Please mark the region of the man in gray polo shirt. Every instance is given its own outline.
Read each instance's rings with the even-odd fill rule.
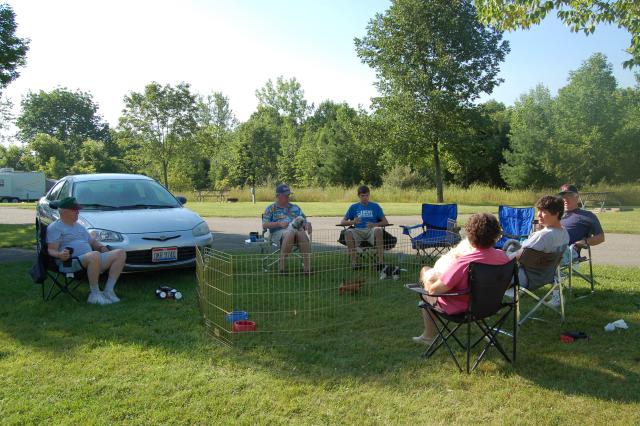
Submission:
[[[59,265],[73,256],[78,258],[82,268],[86,269],[90,287],[90,292],[87,303],[103,305],[120,301],[114,291],[115,284],[123,269],[126,259],[126,253],[123,249],[110,250],[91,236],[83,226],[78,223],[79,211],[81,207],[73,196],[62,200],[57,204],[61,218],[47,226],[46,239],[48,246],[48,253]],[[104,291],[100,291],[99,284],[99,274],[108,270],[109,272]]]

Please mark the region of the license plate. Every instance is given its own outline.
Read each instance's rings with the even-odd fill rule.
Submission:
[[[152,262],[162,262],[173,261],[177,260],[177,247],[170,247],[166,248],[152,248]]]

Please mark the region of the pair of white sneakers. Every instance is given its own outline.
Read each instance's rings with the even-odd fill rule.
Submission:
[[[113,291],[90,291],[87,301],[90,304],[105,305],[119,302],[121,300],[117,296]]]

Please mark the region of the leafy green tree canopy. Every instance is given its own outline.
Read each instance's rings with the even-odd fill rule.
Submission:
[[[529,28],[540,23],[552,10],[557,10],[557,17],[574,32],[583,32],[588,35],[594,32],[597,24],[604,23],[616,25],[627,30],[631,35],[631,45],[626,51],[633,57],[623,63],[624,67],[631,67],[640,65],[640,4],[637,0],[507,0],[475,0],[482,21],[504,30],[514,30],[518,28]]]
[[[191,93],[189,84],[181,83],[174,87],[169,85],[163,86],[156,82],[152,82],[146,86],[143,93],[132,92],[124,98],[125,108],[120,119],[120,126],[134,137],[138,137],[143,141],[142,145],[143,153],[160,167],[164,186],[169,187],[168,175],[170,165],[176,161],[178,155],[183,149],[187,149],[186,145],[197,129],[197,117],[196,96]]]
[[[500,81],[497,76],[499,67],[509,49],[500,32],[482,25],[478,22],[475,8],[471,2],[466,0],[395,0],[384,14],[377,14],[367,27],[367,35],[361,39],[355,39],[356,49],[362,61],[376,70],[378,78],[378,87],[382,97],[376,101],[388,114],[398,130],[403,148],[398,150],[414,158],[432,157],[436,184],[438,202],[443,201],[443,179],[440,151],[460,122],[459,115],[483,92],[490,93]]]
[[[290,118],[300,125],[312,108],[308,104],[304,97],[304,93],[299,82],[294,77],[286,81],[282,76],[278,76],[275,85],[270,78],[263,88],[256,90],[256,96],[259,102],[259,106],[264,106],[274,108],[282,116]]]
[[[26,57],[29,47],[29,39],[17,37],[15,34],[17,27],[15,20],[15,14],[10,6],[5,3],[0,3],[0,91],[19,76],[18,68],[25,65],[26,61]]]
[[[23,99],[21,105],[21,113],[16,122],[19,131],[18,136],[24,143],[28,143],[39,134],[47,134],[65,143],[67,154],[73,158],[78,156],[81,143],[88,139],[109,141],[109,126],[97,112],[98,107],[90,94],[80,91],[71,91],[65,88],[58,88],[49,92],[41,91],[28,93]]]

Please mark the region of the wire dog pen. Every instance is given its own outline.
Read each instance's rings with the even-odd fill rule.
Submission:
[[[400,286],[409,281],[415,281],[421,266],[421,260],[415,253],[408,238],[402,236],[398,229],[388,228],[389,232],[398,239],[393,247],[384,247],[384,269],[377,265],[378,258],[373,248],[360,249],[357,257],[359,268],[354,269],[346,247],[338,243],[339,232],[335,230],[321,230],[313,233],[310,257],[312,272],[304,274],[299,255],[287,258],[286,273],[280,273],[277,268],[265,268],[265,256],[271,256],[262,246],[259,251],[249,245],[243,249],[224,251],[207,248],[197,251],[197,271],[199,304],[206,331],[221,342],[233,346],[302,344],[312,334],[325,336],[330,333],[361,329],[361,323],[371,324],[375,316],[375,309],[384,309],[386,299],[398,293],[389,291],[389,286]]]

